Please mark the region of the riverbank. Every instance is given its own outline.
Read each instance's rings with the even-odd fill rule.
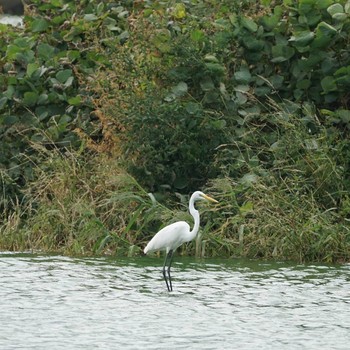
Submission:
[[[128,4],[116,7],[110,3],[89,4],[66,2],[64,12],[60,3],[34,1],[24,19],[24,29],[0,27],[2,60],[0,78],[2,89],[0,97],[1,195],[0,250],[39,250],[74,255],[112,254],[139,255],[147,241],[164,225],[180,219],[192,222],[187,210],[189,195],[199,188],[220,202],[214,207],[200,206],[202,231],[197,240],[182,247],[178,253],[209,257],[214,256],[337,262],[350,261],[349,140],[349,120],[346,66],[350,65],[349,57],[344,54],[334,58],[334,52],[343,52],[349,31],[348,8],[345,3],[321,5],[316,1],[306,9],[302,2],[296,2],[293,10],[283,4],[271,7],[247,2],[240,9],[230,1],[217,3],[209,8],[204,0],[194,4],[175,4],[171,7],[157,1],[151,4]]]

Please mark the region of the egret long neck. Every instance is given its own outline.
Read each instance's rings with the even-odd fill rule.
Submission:
[[[190,231],[190,235],[189,240],[191,240],[195,238],[199,229],[200,221],[200,219],[199,212],[195,209],[194,205],[194,201],[191,197],[189,205],[189,211],[192,216],[193,216],[194,220],[194,226],[192,230]]]

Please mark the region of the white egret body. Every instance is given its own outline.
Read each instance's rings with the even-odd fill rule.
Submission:
[[[192,195],[189,202],[189,211],[194,219],[194,226],[191,231],[190,226],[187,222],[182,221],[176,222],[165,227],[156,234],[147,245],[144,250],[144,254],[160,250],[166,250],[166,256],[163,267],[163,274],[168,290],[172,292],[172,285],[170,273],[170,269],[172,261],[173,253],[179,246],[194,239],[198,233],[200,222],[199,212],[194,208],[194,203],[199,200],[205,200],[217,203],[217,201],[200,191],[195,191]],[[168,265],[167,274],[166,273],[166,268]]]

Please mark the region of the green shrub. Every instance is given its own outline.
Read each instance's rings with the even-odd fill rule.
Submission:
[[[213,11],[204,10],[203,4],[175,4],[167,9],[159,3],[156,9],[151,7],[135,29],[128,46],[129,57],[143,57],[139,62],[134,61],[132,79],[135,83],[130,89],[143,86],[141,95],[128,103],[128,114],[122,122],[127,125],[127,140],[125,150],[129,151],[132,162],[131,171],[152,190],[164,185],[185,191],[200,186],[220,172],[222,165],[211,162],[222,145],[239,142],[241,135],[252,137],[251,146],[258,147],[260,140],[254,145],[256,138],[247,126],[253,119],[257,125],[265,125],[264,131],[258,135],[268,146],[277,140],[278,134],[272,130],[275,122],[269,111],[269,104],[282,103],[287,100],[297,103],[309,102],[318,108],[315,112],[318,118],[309,118],[299,114],[312,132],[316,132],[320,123],[331,130],[335,125],[346,133],[349,119],[348,102],[348,69],[350,58],[346,49],[349,39],[349,5],[345,1],[302,1],[277,2],[263,1],[259,4],[244,0],[239,6],[234,2],[217,3]],[[240,176],[246,169],[241,168],[240,155],[236,151],[226,158],[228,163],[236,164],[238,173],[230,171],[231,177]],[[269,166],[269,154],[261,152],[258,158]],[[253,150],[246,148],[247,153],[254,154]]]
[[[95,100],[100,98],[89,86],[90,77],[95,71],[113,67],[108,56],[110,51],[124,42],[127,37],[126,20],[127,10],[121,6],[112,11],[103,1],[97,4],[87,1],[53,1],[45,3],[35,0],[25,18],[25,29],[16,29],[0,24],[0,57],[0,146],[1,150],[0,161],[1,175],[0,179],[1,193],[6,195],[0,199],[0,209],[10,205],[16,196],[21,196],[20,191],[26,181],[33,179],[32,163],[27,159],[36,152],[30,145],[39,143],[48,148],[57,147],[61,148],[78,147],[81,142],[74,131],[77,127],[83,129],[88,135],[96,133],[98,126],[91,113],[95,108]]]

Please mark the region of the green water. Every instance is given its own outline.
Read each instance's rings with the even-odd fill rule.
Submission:
[[[64,257],[1,253],[0,258],[0,350],[83,349],[301,349],[350,349],[350,266],[302,265],[241,260],[199,260],[176,257],[173,267],[173,278],[174,292],[168,293],[161,273],[162,259],[145,257],[133,259],[91,258],[80,259]]]

